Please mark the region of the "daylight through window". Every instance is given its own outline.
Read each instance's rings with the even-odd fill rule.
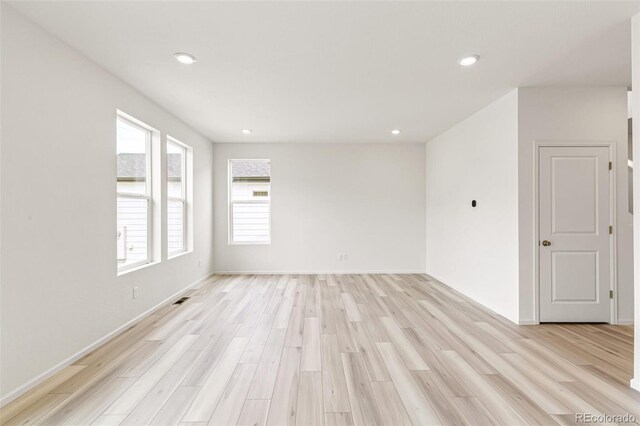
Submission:
[[[121,271],[145,264],[150,263],[152,257],[151,248],[152,195],[151,180],[151,140],[152,134],[150,130],[122,116],[118,116],[117,121],[117,253],[118,269]]]
[[[262,160],[229,160],[229,206],[230,244],[269,244],[271,240],[270,220],[271,174],[270,160],[260,159]]]
[[[187,159],[187,147],[174,139],[168,137],[167,142],[167,214],[167,234],[168,254],[171,256],[187,251]]]

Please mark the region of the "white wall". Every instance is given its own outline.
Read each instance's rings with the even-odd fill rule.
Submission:
[[[1,182],[2,308],[1,393],[5,401],[23,386],[120,326],[212,271],[212,144],[133,89],[68,47],[25,20],[3,2],[1,38],[2,131]],[[163,252],[162,263],[116,277],[116,182],[115,127],[116,107],[192,146],[194,157],[194,252],[168,261]],[[139,286],[139,299],[132,300],[132,286]]]
[[[636,326],[634,329],[634,378],[631,382],[631,386],[640,391],[640,173],[636,172],[634,176],[633,189],[634,195],[634,236],[636,243],[634,246],[634,255],[635,273],[634,277],[635,285],[635,322]],[[632,95],[633,127],[633,151],[635,152],[634,159],[640,163],[640,115],[640,14],[632,18],[632,85],[633,91]]]
[[[627,143],[628,139],[627,106],[627,87],[591,87],[587,88],[519,88],[518,120],[519,210],[520,322],[531,323],[535,317],[534,257],[537,244],[534,228],[534,187],[533,183],[535,162],[534,149],[535,141],[613,141],[616,147],[615,171],[617,200],[616,209],[616,248],[618,260],[617,277],[618,282],[619,322],[630,323],[633,319],[633,223],[633,217],[628,211]]]
[[[426,221],[426,272],[514,322],[518,322],[518,271],[517,138],[517,89],[427,143],[426,148],[426,188],[427,198]],[[477,207],[473,208],[470,202],[477,199]]]
[[[431,141],[427,145],[427,272],[506,317],[520,323],[534,323],[536,319],[534,278],[536,243],[534,224],[534,141],[609,141],[615,143],[616,213],[616,234],[618,323],[633,323],[633,216],[628,212],[627,139],[627,89],[623,87],[591,87],[587,88],[520,88],[482,110]],[[478,208],[472,209],[469,204],[471,199],[478,199]],[[512,221],[514,217],[518,219],[514,230]],[[483,202],[482,197],[489,197],[490,203]]]
[[[297,272],[367,271],[424,272],[425,246],[425,223],[424,144],[219,144],[214,145],[214,267],[216,271],[274,271]],[[259,159],[271,159],[272,244],[268,245],[247,246],[243,245],[228,245],[228,189],[227,160],[244,158]],[[348,261],[337,261],[338,252],[348,253]]]

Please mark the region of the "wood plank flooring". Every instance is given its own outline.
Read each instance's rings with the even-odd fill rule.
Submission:
[[[217,276],[187,294],[190,298],[181,305],[167,305],[10,404],[0,411],[2,425],[271,425],[384,425],[575,424],[575,413],[640,416],[640,394],[627,387],[632,373],[632,326],[552,324],[537,326],[517,326],[425,275],[250,275],[246,276]]]

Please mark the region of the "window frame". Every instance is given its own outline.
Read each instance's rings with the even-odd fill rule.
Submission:
[[[271,198],[272,194],[271,175],[271,171],[269,178],[269,194],[267,200],[253,200],[233,201],[233,179],[232,170],[234,162],[243,161],[257,161],[271,163],[271,159],[257,159],[237,158],[228,160],[228,175],[227,179],[228,183],[228,245],[270,245],[272,241],[272,225]],[[244,241],[236,242],[233,238],[233,207],[235,203],[264,204],[268,205],[268,231],[269,229],[268,241]]]
[[[169,181],[168,168],[169,154],[167,148],[166,154],[167,174],[166,178],[167,186],[167,205],[166,210],[167,224],[166,228],[167,238],[167,255],[168,259],[172,259],[190,251],[189,247],[190,243],[189,232],[189,207],[188,186],[191,184],[189,179],[190,171],[188,156],[192,148],[168,134],[166,140],[166,148],[171,144],[175,146],[183,151],[182,164],[182,197],[171,197],[168,193]],[[169,217],[169,202],[182,202],[183,234],[182,249],[173,251],[169,251],[169,225],[168,221]]]
[[[116,211],[118,199],[122,198],[147,201],[147,258],[142,260],[121,266],[117,264],[117,273],[121,274],[152,263],[154,258],[153,251],[153,213],[154,209],[153,190],[153,172],[152,168],[153,144],[153,137],[154,129],[138,120],[120,111],[117,111],[116,127],[118,119],[128,124],[141,130],[146,133],[146,167],[145,194],[139,194],[116,191]],[[117,227],[117,213],[116,215],[116,229]],[[118,142],[116,133],[116,146]],[[116,184],[118,177],[116,172]]]

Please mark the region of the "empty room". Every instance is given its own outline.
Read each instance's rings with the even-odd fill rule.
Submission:
[[[0,425],[224,425],[509,425],[640,424],[640,344],[640,247],[640,175],[633,172],[640,145],[640,7],[639,1],[33,1],[1,1],[0,6]]]

